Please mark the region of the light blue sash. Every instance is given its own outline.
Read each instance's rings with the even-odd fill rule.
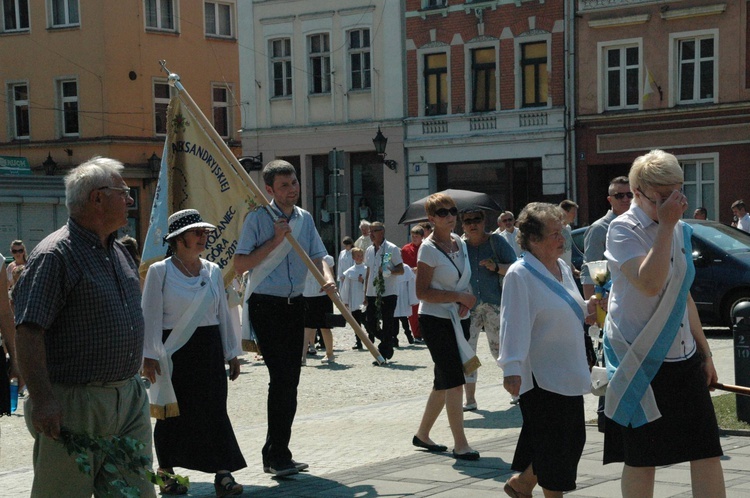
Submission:
[[[669,311],[668,317],[661,331],[642,360],[639,368],[630,379],[623,379],[628,381],[627,387],[617,401],[615,410],[610,418],[622,426],[639,427],[655,419],[653,409],[648,415],[641,404],[644,396],[650,389],[650,384],[661,366],[681,326],[686,306],[688,293],[694,278],[695,270],[692,258],[692,249],[691,240],[692,228],[688,225],[681,222],[683,234],[683,245],[687,267],[674,304]],[[607,368],[610,379],[616,374],[621,361],[609,339],[608,334],[604,334],[604,352],[606,356]],[[610,394],[609,389],[607,395],[609,408],[614,400],[610,400]],[[647,403],[646,406],[656,407],[654,403]],[[656,409],[656,415],[661,416]],[[633,348],[637,347],[634,341]]]
[[[521,258],[521,265],[529,271],[534,276],[540,280],[554,293],[563,299],[572,309],[583,325],[585,318],[584,313],[579,303],[570,294],[561,283],[557,281],[545,276],[524,259],[525,253]]]

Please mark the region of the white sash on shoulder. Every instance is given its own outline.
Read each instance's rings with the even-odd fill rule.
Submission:
[[[687,297],[694,275],[690,237],[692,231],[690,227],[681,222],[675,228],[672,239],[672,273],[666,288],[654,313],[632,344],[628,343],[608,314],[605,324],[605,350],[608,374],[611,378],[607,389],[605,401],[605,415],[622,426],[640,427],[661,417],[650,383],[664,360],[679,330],[686,307]]]
[[[461,360],[463,367],[464,375],[470,375],[478,369],[481,365],[480,361],[463,334],[463,329],[461,325],[461,318],[458,312],[460,306],[456,303],[441,303],[440,305],[449,312],[453,326]],[[458,292],[468,292],[470,286],[471,270],[466,243],[457,234],[450,234],[457,243],[460,251],[462,252],[465,264],[455,290]]]
[[[263,261],[251,271],[250,276],[245,286],[245,290],[242,305],[242,348],[246,351],[255,351],[251,344],[257,342],[249,315],[248,300],[250,296],[257,287],[284,259],[292,248],[291,244],[286,238],[277,247],[273,249]],[[292,231],[292,236],[297,240],[301,234],[303,223],[303,217],[296,205],[294,208],[296,216],[292,216],[289,225]]]
[[[158,359],[161,374],[156,376],[156,380],[148,390],[151,417],[162,419],[179,416],[179,407],[171,380],[173,364],[171,359],[172,355],[186,344],[192,336],[212,301],[210,288],[212,284],[209,277],[201,270],[201,276],[206,282],[196,293],[189,307],[174,326],[164,344],[164,348]]]

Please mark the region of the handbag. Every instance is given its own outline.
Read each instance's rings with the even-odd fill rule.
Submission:
[[[594,366],[591,371],[591,391],[593,395],[598,396],[605,396],[609,380],[606,367]]]

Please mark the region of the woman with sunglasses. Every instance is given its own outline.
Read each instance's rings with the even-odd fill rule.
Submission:
[[[630,186],[635,195],[629,210],[612,221],[608,230],[605,254],[612,277],[604,339],[607,367],[614,371],[607,388],[605,407],[604,463],[623,462],[621,489],[623,497],[645,497],[654,495],[655,467],[689,461],[693,496],[724,497],[725,493],[721,462],[722,450],[709,386],[718,380],[710,349],[702,328],[696,305],[689,293],[694,274],[691,243],[691,227],[680,220],[689,205],[682,191],[683,171],[676,157],[661,150],[655,150],[635,159],[629,173]]]
[[[472,349],[476,353],[480,331],[484,330],[494,363],[499,353],[499,318],[502,288],[502,279],[510,265],[517,259],[514,251],[499,234],[491,234],[485,230],[485,213],[481,210],[463,210],[460,215],[471,269],[471,289],[477,300],[471,312],[471,322],[469,343]],[[464,412],[477,410],[476,393],[477,371],[466,377],[466,383],[464,387],[466,402],[463,407]]]
[[[27,261],[27,255],[25,246],[22,240],[15,240],[11,243],[10,250],[14,259],[12,262],[7,265],[6,270],[9,290],[11,288],[13,280],[13,269],[18,266],[25,265]]]
[[[430,432],[441,411],[445,408],[454,442],[453,456],[458,459],[477,460],[480,454],[470,447],[464,432],[462,406],[464,378],[464,362],[459,351],[459,341],[468,347],[469,329],[469,310],[474,306],[476,299],[469,289],[471,270],[464,241],[453,233],[458,212],[453,199],[441,193],[430,195],[425,205],[427,215],[434,228],[432,234],[423,240],[418,252],[416,291],[419,301],[419,320],[421,333],[435,364],[433,388],[429,396],[421,422],[412,442],[416,446],[432,452],[446,452],[448,447],[435,443],[430,437]]]
[[[159,465],[158,472],[164,480],[160,493],[168,495],[184,495],[188,489],[169,476],[179,467],[215,474],[214,485],[218,497],[240,495],[244,488],[233,479],[231,472],[247,467],[231,425],[226,409],[228,389],[225,363],[229,363],[229,378],[233,381],[239,376],[240,368],[237,356],[242,352],[229,313],[220,267],[199,257],[206,247],[209,234],[217,228],[203,221],[197,210],[186,209],[169,216],[169,232],[165,239],[172,256],[149,266],[143,289],[142,306],[146,325],[144,347],[143,375],[152,383],[149,393],[152,417],[157,418],[153,439]]]

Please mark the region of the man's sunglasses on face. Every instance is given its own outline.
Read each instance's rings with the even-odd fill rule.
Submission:
[[[615,199],[620,200],[622,200],[625,196],[629,199],[633,199],[634,196],[632,192],[626,192],[624,193],[617,193],[612,195]]]

